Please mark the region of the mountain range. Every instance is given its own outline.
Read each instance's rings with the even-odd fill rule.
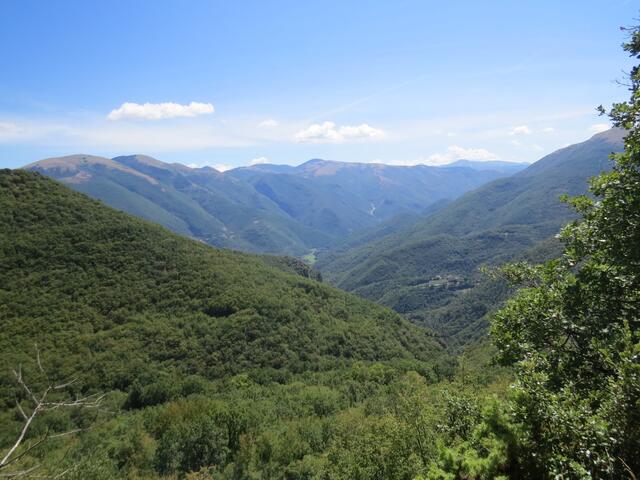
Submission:
[[[262,166],[225,173],[168,165],[143,156],[108,158],[81,156],[49,160],[33,167],[63,179],[63,183],[29,170],[0,170],[0,357],[20,373],[0,372],[0,445],[10,446],[30,422],[23,407],[38,399],[29,388],[18,396],[15,381],[25,379],[54,406],[52,414],[39,415],[31,425],[27,445],[17,456],[21,468],[38,468],[43,477],[75,472],[77,478],[413,478],[428,470],[428,478],[443,478],[441,466],[452,458],[451,444],[484,431],[481,446],[507,451],[506,443],[491,443],[514,431],[503,419],[510,410],[496,406],[496,392],[502,392],[513,374],[488,364],[491,348],[479,340],[486,327],[486,313],[506,298],[510,289],[500,281],[482,277],[477,267],[520,258],[538,260],[557,254],[558,244],[553,235],[573,214],[558,199],[558,194],[584,194],[588,176],[609,168],[608,153],[621,149],[621,132],[613,130],[561,150],[512,175],[494,180],[453,200],[444,197],[419,211],[403,211],[351,232],[328,233],[343,240],[318,251],[318,265],[330,281],[351,293],[314,280],[316,274],[300,260],[214,248],[194,239],[193,225],[226,231],[209,214],[227,196],[265,202],[264,212],[286,212],[293,225],[315,231],[323,217],[304,216],[295,203],[306,200],[313,211],[321,199],[303,197],[372,173],[348,174],[353,167],[315,161],[304,167]],[[175,212],[184,215],[182,235],[108,206],[65,185],[79,189],[100,186],[105,197],[152,213]],[[66,409],[89,397],[105,402],[97,411]],[[499,463],[485,478],[494,478],[505,471]],[[53,378],[73,378],[59,387],[51,388]],[[374,195],[365,187],[353,186],[360,196]],[[465,355],[456,359],[450,353],[465,345]],[[442,167],[447,175],[468,167]],[[271,199],[264,186],[277,187]],[[44,449],[29,448],[48,439]],[[473,465],[485,457],[472,454]],[[327,185],[325,176],[337,177]]]
[[[4,170],[0,172],[0,220],[0,256],[4,259],[2,271],[0,351],[5,362],[31,350],[34,342],[63,359],[56,369],[67,370],[83,355],[92,355],[83,374],[93,375],[94,387],[125,390],[129,381],[117,375],[125,367],[141,372],[161,369],[214,378],[241,372],[285,373],[334,368],[356,360],[378,360],[403,359],[427,363],[443,350],[427,331],[414,326],[390,310],[314,280],[288,272],[260,256],[219,249],[176,235],[161,227],[110,208],[34,172]],[[103,368],[110,376],[99,376]]]
[[[468,342],[486,331],[485,314],[497,305],[508,294],[505,285],[491,280],[477,270],[482,265],[496,265],[519,258],[542,260],[558,254],[560,245],[554,237],[562,226],[573,217],[573,211],[559,199],[562,194],[573,196],[587,193],[588,179],[612,166],[608,154],[623,150],[623,130],[613,129],[594,136],[589,140],[556,151],[511,176],[496,180],[466,194],[429,215],[389,231],[386,235],[374,235],[366,241],[350,243],[320,255],[317,266],[328,281],[344,289],[393,308],[409,317],[413,322],[429,326],[451,341]]]
[[[163,225],[178,233],[201,240],[212,245],[246,251],[302,256],[315,249],[323,249],[357,231],[379,225],[399,215],[421,215],[429,208],[449,201],[487,182],[524,168],[524,164],[497,162],[481,167],[462,162],[444,167],[419,166],[407,167],[311,160],[296,167],[284,165],[258,165],[221,172],[209,167],[190,168],[180,164],[168,164],[144,155],[119,156],[112,159],[88,155],[73,155],[39,161],[24,167],[56,179],[111,206]]]
[[[29,443],[14,457],[28,468],[38,467],[38,477],[68,476],[75,479],[157,478],[188,478],[203,467],[216,468],[216,478],[261,478],[251,472],[270,471],[268,478],[310,478],[305,472],[331,469],[330,451],[354,410],[377,402],[406,376],[420,387],[453,374],[451,358],[428,330],[413,325],[391,310],[312,279],[286,272],[257,255],[214,248],[107,206],[35,172],[0,170],[0,356],[3,366],[0,373],[0,444],[5,452],[21,433]],[[46,410],[26,410],[30,400],[47,399]],[[22,393],[15,379],[27,381],[29,396]],[[86,407],[86,399],[96,399],[96,408]],[[20,411],[32,414],[26,425]],[[54,379],[70,379],[50,388]],[[32,477],[16,467],[19,477]],[[46,442],[45,448],[29,448]]]
[[[245,251],[306,257],[329,283],[396,310],[414,323],[432,328],[449,344],[467,344],[486,333],[486,315],[508,296],[508,287],[502,282],[487,278],[478,268],[516,259],[543,260],[559,253],[560,243],[553,237],[572,216],[571,210],[559,200],[560,195],[585,194],[589,177],[609,168],[608,154],[622,149],[622,131],[613,129],[557,151],[530,165],[501,162],[474,162],[462,160],[440,167],[419,165],[411,167],[337,162],[315,159],[297,166],[261,164],[220,172],[210,167],[190,168],[180,164],[168,164],[144,155],[122,156],[111,159],[86,155],[51,158],[28,165],[26,169],[42,173],[117,208],[165,226],[178,233],[214,245]],[[269,257],[274,266],[320,279],[320,274],[293,258]]]

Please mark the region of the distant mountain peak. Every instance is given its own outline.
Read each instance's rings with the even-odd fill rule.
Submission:
[[[315,176],[332,175],[344,168],[348,168],[352,166],[356,166],[359,164],[352,164],[345,162],[332,161],[319,159],[312,159],[296,167],[297,171],[311,174]]]
[[[440,166],[440,168],[468,168],[480,171],[486,171],[491,170],[515,173],[528,167],[529,163],[501,161],[496,160],[492,161],[480,161],[461,159],[454,162]]]
[[[45,160],[33,169],[64,182],[113,206],[162,224],[176,231],[215,245],[254,251],[303,255],[313,248],[323,248],[358,229],[371,227],[401,214],[417,214],[437,202],[454,198],[486,182],[510,173],[495,171],[477,171],[467,168],[442,169],[428,166],[406,167],[367,163],[351,163],[314,158],[298,166],[261,164],[220,172],[212,168],[190,168],[184,165],[166,163],[147,155],[135,154],[115,157],[111,159],[84,155]]]
[[[325,165],[329,163],[337,163],[337,162],[329,160],[319,159],[320,158],[316,158],[305,161],[297,167],[303,167],[318,166]]]
[[[134,154],[132,155],[118,156],[111,159],[115,162],[135,168],[137,166],[146,166],[164,170],[177,171],[188,171],[193,169],[181,163],[167,163],[150,156],[142,154]]]
[[[591,139],[600,139],[616,145],[622,143],[628,131],[620,128],[615,127],[610,129],[596,134],[591,137]]]
[[[74,154],[66,156],[48,158],[26,165],[23,169],[39,171],[57,172],[57,177],[65,180],[71,183],[81,183],[91,178],[91,172],[87,170],[97,167],[120,171],[143,178],[153,184],[157,184],[156,180],[147,175],[109,158],[84,154]]]

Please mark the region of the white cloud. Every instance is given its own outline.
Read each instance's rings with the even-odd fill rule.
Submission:
[[[546,127],[542,129],[543,134],[544,133],[551,133],[555,131],[555,128],[551,127]]]
[[[198,164],[194,163],[190,163],[186,165],[187,167],[195,169],[196,168],[200,168],[200,166]]]
[[[226,171],[234,168],[234,166],[227,164],[215,164],[214,163],[213,168],[221,172],[225,172]]]
[[[201,115],[214,113],[214,105],[207,103],[191,102],[188,106],[170,102],[164,103],[150,103],[140,104],[129,102],[123,103],[119,108],[113,110],[108,114],[107,118],[114,121],[124,119],[134,119],[157,120],[181,117],[195,117]]]
[[[334,122],[326,121],[321,124],[313,124],[305,129],[300,131],[295,135],[295,139],[300,142],[338,142],[350,140],[367,139],[374,139],[383,137],[384,133],[382,130],[372,127],[367,124],[363,124],[356,126],[345,126],[337,127]]]
[[[24,130],[14,123],[8,122],[0,122],[0,139],[12,139],[17,137],[24,133]]]
[[[252,166],[260,164],[265,164],[269,162],[269,159],[265,157],[259,157],[252,159],[249,163],[249,165]]]
[[[461,159],[477,161],[487,161],[496,160],[500,159],[497,155],[483,148],[466,148],[454,145],[447,148],[446,153],[434,154],[418,162],[429,165],[444,165]]]
[[[461,159],[475,161],[485,161],[500,160],[497,155],[483,148],[466,148],[454,145],[447,148],[445,153],[434,154],[424,158],[424,157],[413,160],[386,160],[384,161],[377,159],[370,163],[382,163],[388,165],[401,166],[429,165],[434,166],[445,165]]]
[[[298,132],[295,136],[297,140],[302,142],[307,141],[338,141],[342,139],[336,127],[335,123],[326,121],[321,124],[312,124],[307,128]]]
[[[530,128],[526,125],[522,125],[513,128],[510,133],[510,135],[527,135],[531,133],[531,132]]]
[[[270,128],[275,127],[279,125],[279,122],[272,118],[269,118],[264,120],[258,124],[258,127],[263,128]]]
[[[342,137],[346,139],[353,138],[378,138],[383,136],[383,131],[379,129],[374,128],[366,124],[362,124],[358,126],[346,126],[340,127],[339,133]]]
[[[610,129],[611,127],[609,124],[605,123],[599,123],[593,125],[589,127],[589,131],[594,134],[600,133]]]

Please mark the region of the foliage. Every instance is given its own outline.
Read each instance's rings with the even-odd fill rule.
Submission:
[[[21,171],[0,172],[0,353],[6,366],[23,364],[27,379],[38,369],[27,357],[36,341],[53,377],[79,376],[78,395],[85,396],[97,391],[110,391],[105,409],[111,416],[92,421],[82,414],[54,412],[35,421],[26,441],[31,442],[49,428],[53,434],[81,428],[76,437],[60,437],[23,457],[24,465],[43,464],[39,475],[67,474],[87,478],[182,476],[190,471],[241,479],[261,472],[274,478],[301,478],[324,470],[338,431],[353,435],[337,419],[350,408],[364,412],[366,401],[384,393],[398,377],[415,370],[424,387],[452,373],[451,362],[427,331],[416,328],[391,311],[315,281],[267,265],[262,257],[217,250],[108,208],[39,174]],[[0,447],[9,445],[22,423],[14,402],[14,383],[6,370],[0,375]],[[385,412],[365,413],[378,435],[396,427]]]
[[[640,250],[640,72],[638,65],[630,73],[631,100],[613,106],[610,116],[614,124],[627,130],[624,152],[612,156],[614,163],[613,170],[591,180],[591,191],[595,198],[580,196],[569,200],[581,217],[564,228],[561,237],[566,244],[563,258],[539,266],[513,265],[505,270],[507,276],[525,286],[495,317],[492,329],[501,361],[515,366],[517,379],[514,387],[513,412],[521,431],[520,441],[523,446],[523,466],[532,478],[623,478],[640,470]],[[640,59],[640,28],[634,28],[625,49]]]
[[[24,379],[45,372],[25,354],[37,341],[47,365],[47,385],[56,385],[50,377],[78,376],[82,383],[67,385],[75,399],[90,399],[96,392],[109,391],[100,414],[56,408],[33,418],[16,466],[26,470],[38,465],[38,477],[168,479],[394,479],[449,480],[577,478],[634,478],[640,468],[640,190],[640,67],[631,70],[631,101],[613,106],[611,119],[627,131],[624,153],[615,155],[613,170],[592,180],[590,195],[570,199],[580,218],[563,228],[564,256],[537,266],[524,261],[504,266],[502,275],[521,288],[494,317],[492,329],[495,348],[482,341],[464,348],[456,360],[448,356],[429,331],[413,326],[396,313],[313,280],[313,270],[297,261],[217,250],[108,208],[35,173],[0,171],[0,354],[7,365],[23,365]],[[396,249],[376,264],[363,266],[366,276],[382,280],[365,286],[399,310],[436,322],[456,318],[455,330],[472,338],[483,326],[466,321],[509,293],[508,284],[494,281],[468,294],[466,302],[451,306],[442,291],[467,291],[468,271],[479,259],[465,254],[492,255],[492,241],[506,247],[492,262],[514,257],[536,226],[519,224],[472,234],[473,225],[452,225],[455,231]],[[3,371],[0,376],[0,450],[10,449],[24,422],[25,395]],[[394,284],[398,266],[392,261],[400,251],[412,261],[407,278]],[[544,259],[556,247],[548,240],[528,252],[524,260]],[[640,30],[633,29],[626,49],[640,59]],[[539,181],[535,171],[558,167],[557,157],[521,174]],[[423,301],[434,302],[443,310],[427,319]],[[436,213],[435,223],[449,222],[445,214]],[[494,200],[502,198],[498,184],[493,185]],[[591,151],[583,144],[570,157]],[[523,190],[514,203],[532,198]],[[502,367],[488,361],[495,351]],[[467,227],[468,237],[455,237]]]
[[[196,375],[211,379],[245,371],[258,382],[285,379],[294,373],[335,368],[359,359],[428,362],[440,355],[439,345],[423,332],[388,310],[300,276],[287,274],[268,266],[258,257],[220,250],[173,235],[163,229],[111,210],[35,173],[3,171],[0,175],[1,203],[0,255],[2,259],[0,317],[3,329],[0,346],[7,363],[12,364],[37,341],[44,350],[57,352],[53,367],[63,374],[80,364],[88,388],[132,390],[131,406],[161,402],[172,398],[181,387],[179,376]]]
[[[507,261],[526,259],[541,261],[556,257],[561,251],[553,237],[565,223],[574,216],[569,208],[558,199],[563,194],[577,195],[586,193],[588,178],[609,168],[608,155],[613,151],[622,151],[621,131],[613,130],[595,136],[588,141],[565,148],[551,154],[512,176],[490,182],[416,221],[400,226],[381,238],[377,237],[338,252],[329,251],[320,256],[317,265],[328,282],[390,307],[403,314],[413,322],[434,329],[447,344],[456,348],[485,336],[488,324],[487,318],[512,292],[503,282],[489,280],[477,270],[484,265],[497,266]],[[444,285],[437,285],[437,278],[451,278],[457,280]]]

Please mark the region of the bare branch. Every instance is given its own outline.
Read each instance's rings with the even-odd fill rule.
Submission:
[[[57,390],[65,388],[74,384],[79,380],[75,377],[69,381],[65,383],[54,386],[53,389]]]
[[[50,435],[49,438],[57,438],[70,435],[81,432],[82,431],[86,429],[75,429],[73,430],[69,430],[69,431],[53,435]]]
[[[16,396],[15,400],[16,404],[16,405],[18,409],[25,421],[28,420],[28,417],[22,408],[19,401]]]
[[[39,411],[40,410],[36,407],[33,411],[31,415],[27,420],[23,426],[18,438],[14,444],[0,462],[0,469],[11,463],[11,457],[13,454],[23,441],[27,431],[33,420]]]
[[[27,475],[38,468],[39,468],[39,464],[35,466],[30,468],[29,469],[17,472],[4,473],[0,473],[0,478],[18,478]]]
[[[41,372],[46,376],[46,373],[43,367],[42,366],[39,349],[38,348],[37,344],[35,345],[36,353],[37,364]]]
[[[14,375],[15,375],[17,381],[32,399],[36,405],[40,402],[39,401],[35,395],[33,394],[31,390],[26,384],[23,380],[22,375],[22,371],[21,366],[20,364],[17,371],[13,370]]]
[[[1,466],[5,467],[10,464],[15,462],[24,456],[29,452],[37,447],[49,438],[48,428],[44,436],[40,439],[34,443],[30,445],[24,450],[19,454],[13,457]]]
[[[69,398],[58,401],[54,400],[47,401],[50,391],[59,391],[76,383],[78,379],[74,377],[64,383],[54,384],[50,381],[42,362],[39,349],[36,344],[36,363],[39,370],[46,378],[47,386],[37,395],[24,379],[21,365],[16,369],[12,371],[19,386],[26,394],[28,399],[32,404],[29,416],[16,396],[16,406],[24,421],[23,425],[17,438],[13,444],[0,460],[0,478],[19,478],[30,474],[37,466],[25,470],[10,472],[1,471],[24,457],[47,440],[53,438],[59,438],[77,433],[83,429],[76,429],[52,435],[48,431],[39,439],[28,445],[24,446],[26,435],[34,420],[38,415],[44,412],[61,408],[99,408],[106,394],[97,393],[81,397]],[[67,469],[62,475],[68,471]]]
[[[637,477],[625,461],[620,457],[617,458],[622,462],[622,463],[625,469],[629,475],[631,480],[637,480]]]
[[[42,410],[51,410],[63,407],[73,407],[92,408],[96,408],[100,406],[102,401],[106,395],[104,394],[93,394],[88,396],[69,401],[57,402],[45,402],[41,403]]]

